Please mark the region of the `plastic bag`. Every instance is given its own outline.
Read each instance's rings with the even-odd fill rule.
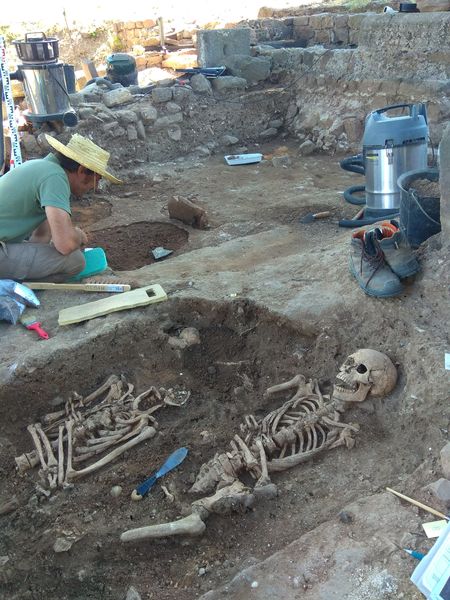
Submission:
[[[18,321],[26,306],[12,297],[7,295],[0,295],[0,320],[4,320],[9,322],[15,325]]]
[[[40,306],[40,302],[32,290],[24,285],[9,279],[0,279],[0,296],[9,296],[20,303],[29,306],[36,308]]]

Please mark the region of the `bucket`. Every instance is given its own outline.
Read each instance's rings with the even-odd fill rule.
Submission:
[[[436,167],[409,171],[398,177],[398,185],[400,189],[400,224],[411,247],[416,248],[427,239],[441,231],[440,211],[439,171]]]
[[[119,83],[128,88],[131,85],[137,85],[138,81],[138,74],[136,66],[136,62],[133,56],[123,53],[116,53],[107,57],[106,61],[107,63],[107,76],[112,83]]]

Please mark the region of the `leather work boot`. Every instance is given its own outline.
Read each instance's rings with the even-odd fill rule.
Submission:
[[[352,234],[349,262],[349,269],[351,273],[356,279],[360,287],[366,294],[376,297],[390,297],[398,295],[402,292],[402,285],[396,274],[391,271],[385,260],[377,239],[374,230],[366,231],[360,230]]]
[[[420,267],[418,262],[404,234],[399,227],[396,220],[381,222],[375,230],[375,234],[378,240],[386,261],[394,273],[400,278],[410,277],[418,272]]]

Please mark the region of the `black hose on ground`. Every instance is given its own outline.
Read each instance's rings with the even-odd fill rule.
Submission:
[[[85,89],[88,85],[95,83],[98,85],[105,85],[110,90],[118,88],[116,87],[121,87],[121,85],[113,84],[110,80],[105,77],[94,77],[94,78],[86,82],[84,86]]]
[[[362,154],[352,156],[348,157],[339,162],[342,169],[364,175],[365,171],[364,163]]]
[[[364,175],[365,173],[365,168],[362,154],[358,154],[346,158],[339,162],[342,169],[352,172]],[[365,205],[365,199],[355,195],[357,193],[365,193],[365,187],[363,184],[358,186],[352,186],[344,191],[344,199],[349,203],[356,205]]]
[[[366,201],[365,196],[363,197],[357,196],[353,194],[357,194],[355,193],[365,192],[365,185],[360,185],[358,186],[352,186],[348,188],[344,191],[344,199],[349,203],[355,205],[365,205]]]
[[[381,216],[363,218],[343,219],[338,222],[339,227],[350,228],[362,227],[368,225],[381,221],[389,220],[398,218],[399,212],[397,212]]]

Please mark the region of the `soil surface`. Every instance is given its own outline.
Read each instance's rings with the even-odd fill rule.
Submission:
[[[157,223],[141,222],[123,226],[94,231],[89,237],[89,244],[102,247],[106,252],[108,259],[108,263],[112,269],[121,271],[136,269],[156,261],[151,251],[161,247],[167,250],[176,251],[184,246],[188,238],[187,232],[173,225],[165,223]]]
[[[343,189],[362,180],[339,169],[339,157],[298,157],[295,145],[285,141],[292,164],[276,168],[270,159],[255,165],[228,167],[220,157],[139,168],[128,174],[128,183],[90,199],[76,215],[94,241],[102,241],[118,278],[146,285],[159,282],[168,294],[168,301],[65,327],[57,325],[59,309],[102,298],[100,294],[42,291],[40,317],[52,337],[42,343],[31,332],[0,322],[0,474],[2,481],[0,505],[15,496],[19,507],[0,518],[0,591],[7,600],[50,600],[124,599],[132,585],[144,600],[192,600],[224,585],[236,574],[245,585],[209,597],[250,598],[252,590],[245,570],[281,551],[297,560],[303,544],[287,547],[304,535],[308,552],[326,531],[334,531],[328,564],[335,563],[337,550],[353,536],[362,553],[356,559],[361,587],[373,566],[371,586],[352,596],[322,561],[308,581],[291,579],[280,598],[299,598],[299,586],[310,591],[308,598],[387,599],[421,597],[409,580],[414,563],[402,559],[394,549],[385,545],[378,558],[370,555],[371,536],[376,535],[375,522],[391,540],[424,551],[430,547],[418,523],[430,518],[405,504],[394,523],[388,501],[375,499],[387,486],[446,511],[424,486],[440,478],[439,451],[449,438],[448,376],[443,367],[444,351],[449,348],[444,280],[448,279],[448,251],[432,238],[418,251],[422,272],[405,286],[401,296],[385,301],[365,296],[347,272],[350,231],[338,228],[337,219],[353,217],[356,210],[342,200]],[[247,414],[261,417],[291,397],[291,391],[267,398],[264,390],[299,373],[318,380],[323,393],[330,393],[339,365],[351,353],[366,346],[387,353],[398,368],[398,383],[392,394],[350,407],[341,419],[361,425],[354,449],[336,448],[286,472],[272,475],[280,495],[257,503],[244,514],[211,515],[204,536],[125,545],[118,540],[126,529],[169,521],[189,513],[193,496],[188,492],[202,464],[226,449]],[[151,386],[171,388],[181,397],[191,396],[183,407],[163,406],[155,413],[157,436],[130,450],[109,465],[62,490],[44,493],[37,468],[18,475],[13,458],[34,448],[26,426],[61,408],[74,390],[86,397],[111,374],[124,375],[138,394]],[[111,249],[132,226],[138,230],[142,244],[175,246],[175,237],[157,238],[159,230],[169,236],[179,227],[177,252],[166,260],[135,269],[123,254],[115,263]],[[171,452],[182,445],[190,450],[185,462],[161,481],[175,498],[171,504],[158,484],[142,502],[130,501],[131,490],[157,469]],[[204,232],[168,219],[166,202],[175,194],[186,195],[207,209],[212,228]],[[356,518],[348,532],[336,524],[337,515],[348,504],[370,496],[375,498],[361,505],[370,513],[366,527]],[[170,342],[186,327],[196,327],[201,343],[182,349]],[[282,558],[256,570],[262,590],[269,570],[288,568]],[[309,223],[298,222],[306,214],[331,209],[332,217]],[[314,586],[330,581],[341,595],[314,594]],[[276,144],[254,150],[275,153]],[[123,489],[116,498],[110,492],[114,485]],[[376,577],[375,565],[388,575]]]

